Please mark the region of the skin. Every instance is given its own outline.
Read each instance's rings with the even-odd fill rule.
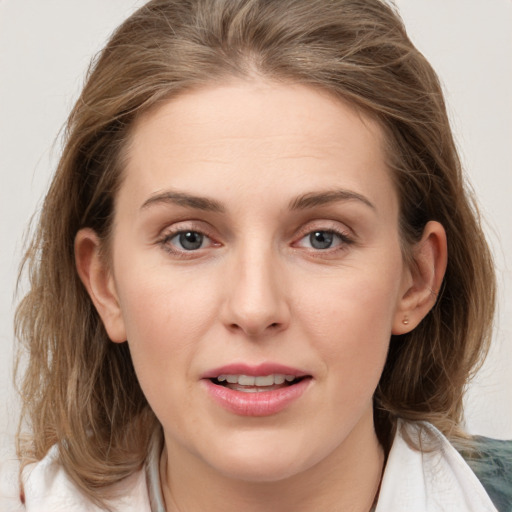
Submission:
[[[412,330],[431,309],[446,266],[446,242],[443,228],[435,222],[428,223],[422,240],[412,250],[416,265],[411,269],[403,262],[398,229],[399,201],[385,162],[383,134],[377,123],[324,92],[302,86],[255,80],[231,82],[182,94],[141,117],[134,127],[127,154],[127,164],[115,205],[115,219],[108,263],[102,258],[96,233],[86,228],[77,234],[76,251],[79,273],[104,322],[112,342],[128,342],[141,387],[164,429],[165,445],[161,463],[162,486],[168,510],[253,511],[369,510],[378,488],[384,457],[373,426],[372,398],[385,362],[390,336]],[[300,369],[313,377],[304,394],[281,412],[265,417],[241,417],[218,406],[206,392],[200,375],[214,367],[241,362],[253,365],[271,361]],[[180,244],[178,232],[193,231],[205,234],[201,248],[187,251]],[[322,250],[313,246],[310,232],[334,232],[332,246]],[[177,193],[207,198],[210,203],[185,201]],[[318,201],[303,201],[312,194],[320,195]],[[339,192],[327,202],[325,193]]]

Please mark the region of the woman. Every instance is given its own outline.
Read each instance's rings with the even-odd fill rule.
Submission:
[[[17,312],[18,337],[27,344],[30,356],[23,383],[24,412],[32,427],[28,443],[19,443],[26,510],[228,510],[232,508],[250,510],[509,510],[510,460],[501,455],[510,447],[467,438],[461,428],[462,395],[467,379],[487,349],[494,306],[494,276],[491,258],[471,200],[465,189],[436,74],[410,42],[396,13],[380,1],[157,0],[148,3],[121,26],[96,61],[69,120],[66,146],[43,208],[38,232],[26,256],[32,286]]]

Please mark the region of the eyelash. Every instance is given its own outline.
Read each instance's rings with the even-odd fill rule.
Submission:
[[[181,226],[166,233],[158,240],[158,244],[162,246],[165,251],[176,257],[185,259],[196,257],[197,253],[203,249],[213,246],[220,246],[223,245],[215,241],[211,234],[206,230],[202,228],[182,227]],[[297,246],[300,242],[316,233],[332,234],[339,239],[339,244],[334,247],[328,247],[324,249],[320,249],[312,247],[303,247],[311,254],[320,256],[335,253],[346,250],[348,246],[354,244],[353,238],[345,231],[330,227],[328,228],[307,228],[301,231],[291,246]],[[209,240],[209,245],[206,247],[200,247],[197,249],[177,249],[171,242],[174,238],[187,233],[192,233],[197,234]]]
[[[305,248],[310,253],[316,256],[321,256],[335,253],[346,250],[348,246],[354,244],[354,241],[347,231],[342,230],[331,227],[327,228],[320,227],[315,229],[308,228],[301,233],[298,241],[293,244],[296,245],[305,239],[312,236],[315,233],[331,234],[338,238],[340,242],[336,246],[323,249],[314,248],[314,247]]]
[[[194,257],[194,253],[196,253],[205,247],[201,247],[195,250],[179,249],[172,245],[171,241],[178,236],[187,233],[192,233],[200,235],[211,242],[209,245],[220,246],[221,244],[214,241],[213,237],[204,229],[197,229],[185,227],[179,227],[166,233],[158,240],[158,244],[162,246],[165,251],[174,256],[185,259]]]

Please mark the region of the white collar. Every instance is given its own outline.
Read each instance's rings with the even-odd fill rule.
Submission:
[[[389,454],[381,486],[376,512],[461,512],[498,512],[478,479],[459,453],[435,427],[427,423],[407,423],[402,421],[398,423],[397,433]],[[404,437],[408,437],[415,446],[421,447],[422,451],[416,450],[407,443]]]

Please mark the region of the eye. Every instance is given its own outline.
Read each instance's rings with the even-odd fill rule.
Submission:
[[[308,234],[308,240],[310,244],[313,248],[321,250],[330,248],[332,246],[335,236],[334,232],[324,231],[316,231]]]
[[[183,259],[193,259],[205,257],[210,254],[210,249],[222,247],[222,243],[219,242],[215,230],[205,222],[193,220],[194,221],[183,221],[172,224],[163,230],[156,242],[163,250],[174,258]]]
[[[166,243],[170,244],[179,250],[190,251],[194,251],[205,247],[210,244],[210,239],[205,235],[199,232],[190,230],[188,231],[182,231],[175,234],[166,238]]]
[[[314,230],[309,233],[300,239],[297,245],[301,247],[309,248],[322,251],[335,248],[344,245],[348,244],[352,241],[344,234],[331,230]]]

